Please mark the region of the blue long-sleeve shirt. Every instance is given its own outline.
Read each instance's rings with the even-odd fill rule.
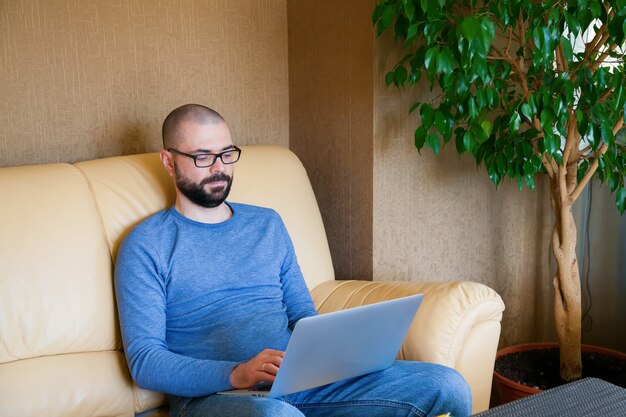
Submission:
[[[298,265],[291,241],[280,217],[274,210],[229,202],[234,214],[229,220],[216,224],[199,223],[183,216],[173,207],[158,213],[138,225],[123,242],[117,260],[115,271],[115,287],[124,348],[132,376],[139,386],[171,395],[170,402],[177,402],[184,398],[202,396],[232,388],[229,379],[232,368],[267,348],[285,350],[294,325],[300,318],[315,315],[316,311]]]

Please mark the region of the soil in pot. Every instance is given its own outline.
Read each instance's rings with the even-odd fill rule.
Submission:
[[[507,354],[500,357],[496,360],[495,371],[507,378],[520,384],[542,390],[546,390],[564,384],[559,375],[559,348],[544,348],[542,349],[532,350]],[[626,360],[595,352],[582,352],[583,377],[595,377],[619,386],[626,388]]]

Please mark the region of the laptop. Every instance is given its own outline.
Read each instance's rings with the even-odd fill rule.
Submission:
[[[261,383],[252,388],[226,391],[217,393],[223,395],[248,395],[274,398],[382,370],[390,366],[396,358],[408,330],[423,299],[423,294],[420,294],[335,312],[300,319],[296,324],[285,352],[283,360],[273,384]]]

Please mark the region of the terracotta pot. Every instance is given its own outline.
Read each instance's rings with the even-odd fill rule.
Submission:
[[[494,389],[497,399],[494,405],[499,405],[535,394],[544,391],[542,390],[522,385],[511,380],[494,371]],[[523,352],[540,349],[551,348],[558,348],[558,343],[552,342],[550,343],[532,343],[516,345],[502,349],[497,352],[496,359],[507,354],[517,352]],[[582,344],[582,351],[588,353],[597,353],[612,356],[619,358],[626,359],[626,354],[617,351],[596,346]]]

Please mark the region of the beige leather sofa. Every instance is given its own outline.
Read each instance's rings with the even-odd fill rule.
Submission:
[[[117,320],[112,278],[114,260],[121,241],[132,227],[151,214],[172,204],[174,196],[171,180],[162,169],[157,153],[88,161],[75,164],[53,164],[0,169],[0,407],[1,417],[58,416],[129,416],[162,407],[146,415],[167,416],[164,395],[143,390],[132,382],[124,359]],[[303,272],[318,309],[322,313],[415,293],[426,293],[425,299],[400,354],[403,359],[430,361],[450,366],[460,371],[470,383],[474,398],[474,412],[486,409],[488,405],[495,353],[499,337],[503,303],[495,292],[481,284],[469,282],[391,282],[335,281],[327,240],[317,204],[305,171],[296,156],[282,147],[244,147],[242,157],[236,167],[234,184],[230,200],[273,207],[281,214],[292,237]]]

